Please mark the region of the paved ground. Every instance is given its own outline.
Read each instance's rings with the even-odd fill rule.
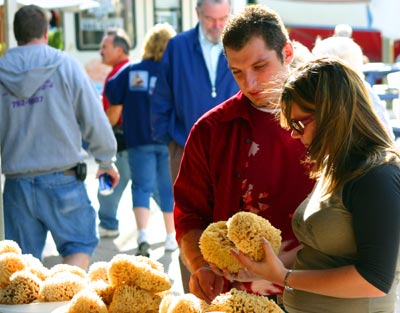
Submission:
[[[121,253],[130,254],[135,254],[137,249],[136,238],[136,229],[135,218],[132,209],[132,205],[130,189],[130,184],[123,194],[118,211],[118,216],[120,223],[120,236],[113,239],[101,239],[100,243],[95,252],[91,262],[100,261],[110,261],[114,255]],[[164,265],[165,272],[168,273],[173,285],[172,289],[174,293],[179,294],[183,293],[178,259],[179,255],[179,251],[169,252],[164,252],[164,242],[166,234],[164,226],[162,213],[154,202],[152,202],[151,209],[151,216],[149,225],[150,235],[150,242],[152,250],[149,257],[160,262]],[[94,177],[97,167],[92,159],[88,163],[88,176],[86,180],[87,189],[94,208],[98,209],[97,193],[98,183]],[[50,236],[44,252],[44,256],[43,264],[49,267],[61,261]]]

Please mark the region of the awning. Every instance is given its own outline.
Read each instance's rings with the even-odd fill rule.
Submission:
[[[332,28],[338,24],[350,24],[353,28],[366,29],[371,28],[371,18],[369,10],[369,1],[365,0],[338,0],[334,1],[312,0],[260,0],[257,2],[275,10],[282,18],[284,23],[288,26],[328,28]]]
[[[29,5],[33,4],[38,6],[44,9],[57,9],[67,11],[78,11],[92,8],[97,7],[101,4],[94,0],[17,0],[17,3],[21,5]],[[0,0],[0,6],[4,4],[4,0]]]
[[[400,20],[399,16],[400,8],[400,0],[372,0],[370,5],[372,16],[372,26],[377,29],[379,29],[384,37],[396,40],[400,39]]]
[[[385,38],[395,39],[400,39],[400,18],[397,16],[400,11],[400,0],[259,0],[258,2],[271,8],[278,12],[286,25],[314,27],[332,27],[338,24],[349,24],[354,28],[375,29],[380,31]]]
[[[301,2],[314,2],[331,3],[368,3],[372,1],[370,0],[281,0],[284,1]]]

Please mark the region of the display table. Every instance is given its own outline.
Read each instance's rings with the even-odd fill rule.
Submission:
[[[386,76],[390,73],[396,72],[400,71],[400,63],[392,63],[370,62],[371,63],[364,64],[362,70],[365,76],[365,78],[371,85],[372,86],[376,84],[380,81],[383,80],[382,84],[383,83],[387,83],[385,81]]]

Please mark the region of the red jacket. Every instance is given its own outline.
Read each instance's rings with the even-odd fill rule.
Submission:
[[[249,100],[239,91],[237,94],[208,112],[199,119],[192,129],[185,147],[180,169],[178,176],[174,185],[174,196],[175,200],[174,217],[178,243],[185,233],[193,229],[205,229],[210,223],[222,220],[228,220],[234,213],[243,210],[241,183],[246,174],[246,163],[248,159],[250,145],[252,141],[252,132],[249,113],[251,107]],[[309,179],[307,170],[301,162],[305,156],[305,148],[301,142],[292,138],[289,131],[283,130],[272,113],[271,118],[262,130],[267,137],[269,150],[265,161],[260,164],[260,175],[265,186],[261,186],[269,193],[269,208],[260,214],[282,231],[283,240],[295,239],[291,226],[292,213],[313,188],[314,181]],[[298,244],[296,239],[294,246]]]

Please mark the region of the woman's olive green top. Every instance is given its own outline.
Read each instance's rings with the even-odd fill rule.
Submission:
[[[304,246],[298,253],[294,269],[328,269],[353,264],[363,277],[378,288],[388,293],[387,296],[372,298],[335,298],[297,290],[284,292],[284,302],[286,310],[291,313],[352,313],[393,312],[396,301],[396,291],[399,278],[399,266],[400,200],[400,172],[398,166],[388,164],[371,169],[367,174],[345,186],[342,192],[323,197],[323,177],[319,180],[310,196],[299,206],[294,215],[292,225],[295,235]]]

